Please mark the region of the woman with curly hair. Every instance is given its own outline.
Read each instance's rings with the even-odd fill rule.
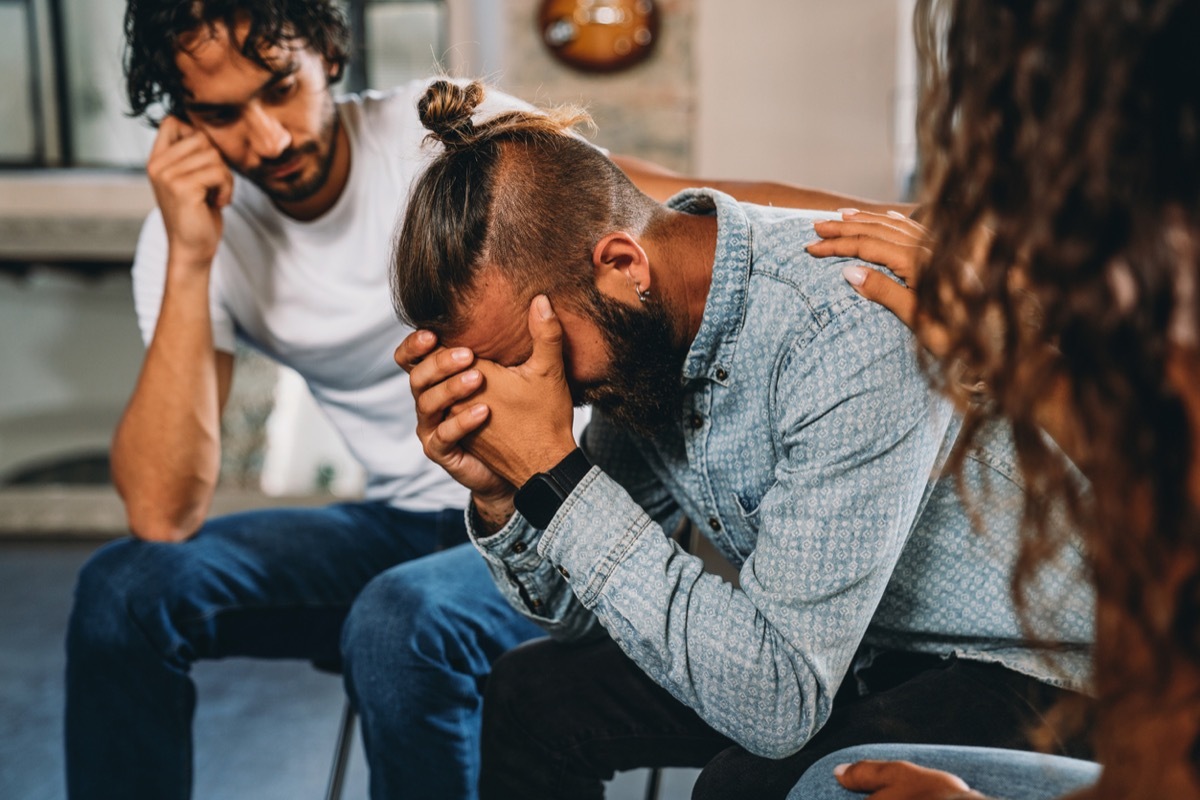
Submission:
[[[910,289],[873,270],[849,267],[845,276],[863,294],[884,303],[911,322],[930,351],[930,373],[971,417],[959,454],[984,423],[1000,418],[1010,423],[1030,491],[1026,514],[1025,556],[1013,578],[1017,597],[1032,566],[1054,556],[1063,533],[1046,508],[1062,500],[1083,532],[1098,599],[1091,732],[1102,772],[1065,764],[1074,781],[1090,783],[1078,798],[1183,798],[1200,796],[1200,343],[1197,282],[1200,262],[1200,64],[1192,48],[1200,38],[1200,4],[1186,0],[1021,0],[987,3],[933,0],[918,7],[918,31],[946,30],[921,106],[924,199],[931,213],[927,229],[895,217],[856,213],[817,227],[824,239],[809,248],[816,255],[853,255],[891,267]],[[981,797],[955,776],[903,763],[867,761],[837,768],[840,784],[880,799]],[[1057,766],[1020,764],[993,751],[955,755],[950,764],[1003,766],[997,783],[974,789],[1027,798]],[[867,750],[838,753],[811,769],[793,797],[859,797],[827,786],[832,765],[872,756],[946,765],[945,752]]]

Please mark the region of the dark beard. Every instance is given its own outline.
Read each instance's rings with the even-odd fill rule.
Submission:
[[[335,108],[327,124],[321,131],[316,141],[309,141],[297,148],[290,147],[277,157],[269,160],[264,160],[256,167],[243,174],[257,186],[275,202],[286,203],[297,203],[309,199],[325,186],[332,168],[337,145],[340,121]],[[319,159],[317,172],[310,178],[302,180],[303,171],[296,176],[297,181],[281,187],[276,183],[272,183],[268,175],[272,169],[286,163],[297,155],[317,155]]]
[[[672,323],[663,306],[652,301],[641,308],[632,308],[593,290],[589,298],[592,318],[604,335],[610,355],[611,373],[600,382],[579,388],[575,398],[576,402],[590,404],[610,418],[616,425],[648,439],[680,423],[684,395],[682,377],[686,348],[679,345]]]

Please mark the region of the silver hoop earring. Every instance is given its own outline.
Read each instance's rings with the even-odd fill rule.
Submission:
[[[648,289],[644,290],[639,285],[635,285],[635,292],[640,302],[644,304],[648,302],[650,297],[650,292]]]

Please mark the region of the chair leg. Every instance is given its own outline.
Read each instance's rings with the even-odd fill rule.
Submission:
[[[659,790],[660,792],[661,770],[656,767],[650,769],[646,785],[645,800],[658,800]]]
[[[355,726],[356,714],[348,698],[344,705],[328,786],[325,796],[326,800],[340,800],[348,764]]]

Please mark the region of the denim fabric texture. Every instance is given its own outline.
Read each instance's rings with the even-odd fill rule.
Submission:
[[[339,504],[325,508],[265,510],[214,518],[186,543],[166,544],[127,539],[102,547],[82,569],[68,631],[66,739],[68,793],[72,799],[177,800],[191,796],[192,720],[197,695],[188,671],[195,660],[236,656],[307,659],[342,667],[349,694],[360,713],[373,797],[476,797],[482,685],[493,661],[507,649],[542,632],[513,611],[496,590],[479,554],[464,540],[461,511],[406,512],[381,502]],[[458,540],[463,544],[435,554],[437,546]]]
[[[754,754],[775,758],[796,752],[827,720],[834,696],[860,653],[868,663],[874,650],[909,651],[993,662],[1057,685],[1079,688],[1087,684],[1093,598],[1073,549],[1043,569],[1034,585],[1033,607],[1053,610],[1032,620],[1037,635],[1057,645],[1053,657],[1025,637],[1009,592],[1022,497],[1009,440],[997,429],[969,461],[966,492],[986,522],[986,534],[974,532],[954,479],[938,477],[961,423],[921,372],[911,334],[890,312],[859,297],[840,275],[844,260],[811,258],[803,249],[818,213],[744,205],[713,190],[691,190],[670,200],[671,208],[718,218],[717,254],[704,317],[684,363],[685,403],[679,425],[651,441],[623,432],[596,413],[581,442],[596,466],[569,496],[546,531],[535,530],[518,515],[493,537],[472,536],[509,601],[559,640],[578,640],[606,631],[647,674],[716,729]],[[686,515],[740,571],[740,589],[704,571],[699,559],[682,551],[666,534]]]
[[[829,755],[812,766],[788,796],[788,800],[859,800],[865,795],[844,789],[837,782],[832,770],[838,765],[863,760],[904,760],[924,767],[950,772],[962,778],[972,789],[997,800],[1054,800],[1093,784],[1099,777],[1101,767],[1093,762],[1057,756],[994,748],[881,744],[848,748]]]

